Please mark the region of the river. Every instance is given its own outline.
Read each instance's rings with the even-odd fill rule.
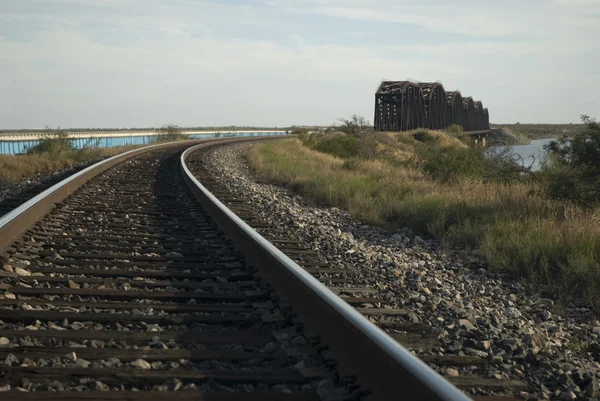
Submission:
[[[513,152],[522,157],[525,165],[526,166],[532,165],[532,170],[538,170],[540,167],[540,162],[544,156],[546,152],[543,146],[556,139],[554,138],[547,138],[549,139],[532,140],[530,144],[524,145],[517,145],[507,147],[512,148]],[[501,151],[507,148],[506,146],[495,146],[488,148],[492,151]]]

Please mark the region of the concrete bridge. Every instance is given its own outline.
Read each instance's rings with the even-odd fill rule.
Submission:
[[[78,139],[85,139],[117,137],[134,137],[159,135],[156,130],[144,130],[130,131],[126,130],[120,131],[111,130],[103,131],[65,131],[69,138]],[[44,139],[50,135],[54,134],[59,131],[33,131],[27,132],[0,133],[0,141],[31,141]],[[280,130],[214,130],[210,131],[196,130],[183,130],[179,132],[185,135],[204,134],[219,134],[224,135],[231,134],[260,133],[262,134],[286,132],[285,128]]]
[[[467,135],[473,140],[475,144],[480,145],[484,147],[489,146],[494,146],[500,143],[495,143],[502,140],[502,138],[506,138],[505,133],[499,128],[491,129],[475,131],[469,131],[464,133]]]
[[[108,131],[71,131],[66,133],[74,148],[79,149],[90,147],[108,147],[130,145],[143,145],[151,143],[161,135],[154,130],[125,130],[123,131],[112,130]],[[31,132],[17,132],[0,134],[0,154],[21,154],[36,146],[43,140],[47,138],[58,131],[33,131]],[[197,130],[184,130],[179,132],[193,138],[206,138],[222,136],[224,137],[247,136],[265,136],[284,135],[290,131],[284,129],[279,130],[213,130],[209,131]]]

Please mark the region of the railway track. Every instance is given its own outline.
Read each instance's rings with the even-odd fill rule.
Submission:
[[[273,247],[227,210],[193,178],[182,160],[190,153],[182,153],[189,143],[144,148],[102,162],[43,194],[0,219],[0,387],[2,400],[166,400],[175,396],[187,399],[220,400],[338,400],[367,399],[466,400],[465,396],[382,333],[350,307],[365,301],[350,290],[332,294],[282,253],[310,253],[284,238],[271,238],[280,249]]]
[[[486,374],[486,368],[498,362],[489,359],[484,351],[473,351],[483,355],[448,354],[443,351],[444,344],[438,340],[436,330],[430,325],[420,322],[413,322],[411,312],[391,306],[383,292],[362,278],[361,270],[333,267],[316,251],[310,250],[302,240],[288,235],[284,227],[278,227],[267,221],[258,213],[260,208],[232,191],[221,182],[214,179],[203,163],[204,154],[212,148],[202,148],[191,154],[188,159],[188,165],[196,177],[229,208],[267,239],[279,246],[281,250],[332,291],[341,296],[358,311],[383,330],[391,337],[413,352],[440,373],[445,372],[448,368],[457,370],[463,368],[471,369],[471,375],[448,377],[449,381],[479,400],[516,401],[524,398],[520,395],[531,391],[528,384],[518,380],[513,380],[501,377],[497,378]]]
[[[19,191],[12,191],[0,201],[0,217],[15,209],[45,190],[51,187],[73,174],[74,174],[85,167],[77,167],[69,169],[66,171],[43,178],[36,183]]]

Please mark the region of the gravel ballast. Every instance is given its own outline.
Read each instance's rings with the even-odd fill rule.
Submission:
[[[484,264],[473,255],[466,256],[457,252],[442,252],[438,242],[421,238],[407,229],[391,232],[356,221],[345,212],[333,207],[322,207],[281,187],[263,183],[247,164],[246,155],[252,144],[239,144],[216,148],[204,154],[203,160],[209,172],[233,194],[242,195],[255,207],[255,211],[264,221],[280,230],[280,234],[296,239],[315,252],[333,268],[344,268],[359,271],[361,283],[378,289],[378,296],[394,307],[410,310],[412,321],[426,323],[434,327],[441,346],[432,354],[480,356],[492,363],[483,367],[435,368],[445,376],[476,374],[485,377],[519,379],[530,385],[533,392],[520,394],[528,399],[593,400],[600,396],[600,324],[587,305],[573,302],[559,308],[556,301],[529,289],[523,284],[509,277],[487,271]]]
[[[0,217],[11,210],[64,179],[93,164],[101,160],[103,158],[79,163],[71,167],[59,170],[38,175],[38,176],[22,180],[16,183],[0,180]]]

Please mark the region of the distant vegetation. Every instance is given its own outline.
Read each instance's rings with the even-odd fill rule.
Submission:
[[[52,129],[47,126],[45,130],[36,130],[42,134],[42,140],[35,146],[29,149],[25,155],[0,155],[0,186],[4,182],[10,182],[15,183],[20,181],[74,166],[79,164],[92,162],[136,147],[138,146],[127,146],[104,148],[98,148],[98,141],[91,139],[87,147],[83,149],[77,149],[73,147],[73,143],[69,137],[69,133],[77,130]],[[182,128],[173,124],[168,124],[153,131],[157,136],[153,143],[190,139],[187,135],[182,133]],[[12,131],[13,132],[34,132],[31,130]],[[96,129],[94,130],[110,131],[110,129]],[[10,131],[2,131],[6,133]]]
[[[517,136],[521,136],[532,139],[557,138],[564,135],[571,136],[578,132],[584,126],[581,124],[492,124],[490,128],[500,128],[505,127],[512,133]],[[291,133],[302,131],[306,131],[325,128],[321,126],[306,126],[272,127],[240,126],[205,126],[203,127],[180,127],[181,130],[213,131],[256,130],[278,130],[287,131]],[[99,131],[143,131],[154,132],[162,128],[149,127],[123,128],[77,128],[63,129],[62,132]],[[48,129],[20,129],[18,130],[0,130],[0,135],[15,134],[29,132],[45,133]]]
[[[298,128],[294,126],[290,127],[267,127],[245,126],[206,126],[204,127],[181,127],[182,130],[213,131],[225,131],[248,130],[274,130],[291,131]],[[75,132],[88,131],[92,132],[97,131],[119,131],[117,132],[126,131],[143,131],[154,132],[161,129],[163,127],[149,127],[127,128],[75,128],[63,129],[59,131],[70,133]],[[48,133],[48,128],[44,129],[26,129],[4,130],[0,130],[0,136],[4,135],[24,133]],[[309,129],[314,127],[304,127]]]
[[[29,149],[26,155],[0,155],[0,185],[4,182],[16,183],[22,180],[33,178],[40,175],[75,166],[81,163],[88,163],[97,160],[134,148],[133,146],[112,147],[102,149],[94,146],[92,141],[89,147],[82,149],[75,149],[66,132],[59,129],[46,134],[43,140],[37,145]]]
[[[28,149],[27,153],[31,155],[34,154],[47,154],[55,156],[59,158],[66,154],[76,152],[76,150],[73,146],[72,142],[69,138],[68,133],[59,129],[59,130],[46,133],[38,145]]]
[[[584,128],[584,124],[523,124],[517,123],[515,124],[492,125],[491,128],[506,128],[510,132],[516,136],[520,136],[525,137],[531,140],[554,138],[558,138],[564,136],[573,136],[578,133]]]
[[[152,142],[169,142],[174,141],[187,140],[191,138],[187,135],[183,134],[181,129],[179,126],[172,124],[167,124],[160,128],[155,131],[156,137]]]
[[[598,203],[600,190],[600,131],[598,124],[588,119],[584,121],[586,129],[573,141],[563,140],[549,147],[551,157],[544,162],[542,171],[535,173],[528,170],[515,155],[508,151],[485,158],[482,149],[472,144],[456,126],[444,131],[419,130],[399,133],[374,132],[357,122],[350,127],[343,126],[324,134],[302,133],[299,138],[258,144],[252,149],[249,156],[250,164],[271,182],[284,185],[319,202],[343,208],[360,220],[392,228],[408,227],[420,234],[439,238],[445,246],[470,252],[485,258],[492,269],[524,277],[534,283],[547,284],[558,290],[565,300],[576,294],[600,308],[600,207]]]

